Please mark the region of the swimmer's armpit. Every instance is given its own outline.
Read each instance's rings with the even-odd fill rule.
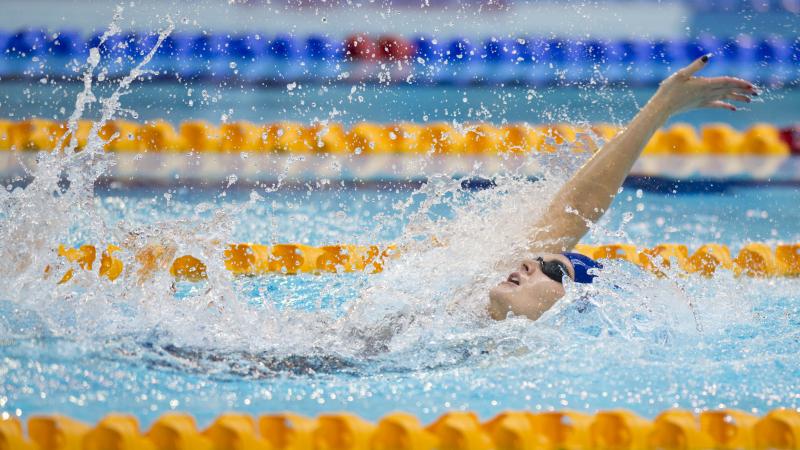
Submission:
[[[560,253],[572,250],[574,244],[568,236],[563,235],[560,231],[553,228],[552,226],[547,225],[539,228],[535,228],[530,234],[530,241],[528,245],[528,251],[531,253]]]

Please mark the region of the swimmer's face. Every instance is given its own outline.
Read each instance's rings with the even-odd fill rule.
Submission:
[[[541,265],[537,258],[541,258],[545,261],[559,261],[564,263],[570,278],[574,278],[574,269],[568,258],[560,254],[542,254],[533,259],[526,259],[522,261],[516,271],[512,272],[505,280],[490,290],[489,297],[489,313],[494,320],[502,320],[506,318],[509,312],[519,316],[525,316],[532,320],[537,319],[566,293],[562,284],[548,277],[541,269]]]

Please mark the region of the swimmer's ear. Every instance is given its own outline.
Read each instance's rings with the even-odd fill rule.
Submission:
[[[679,71],[679,73],[685,76],[690,77],[706,66],[712,55],[713,54],[709,53],[698,58],[690,64]]]

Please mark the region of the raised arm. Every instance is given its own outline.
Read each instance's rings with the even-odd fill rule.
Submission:
[[[708,63],[710,54],[700,58],[663,81],[655,94],[631,121],[624,130],[608,142],[588,160],[556,194],[546,212],[536,223],[530,236],[530,249],[534,252],[558,253],[571,250],[588,230],[588,226],[601,218],[615,197],[636,160],[653,134],[673,114],[699,107],[721,108],[736,111],[736,107],[726,101],[750,102],[750,95],[758,95],[754,86],[747,81],[730,77],[701,78],[693,76]]]

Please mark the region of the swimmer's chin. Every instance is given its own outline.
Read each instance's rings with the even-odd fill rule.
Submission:
[[[524,317],[530,320],[536,320],[542,316],[554,303],[564,295],[563,288],[560,290],[540,290],[539,296],[521,298],[521,294],[520,287],[512,282],[502,282],[491,289],[489,293],[489,300],[487,308],[490,317],[494,320],[500,321],[508,318],[510,314],[520,317]]]
[[[511,309],[510,303],[503,294],[512,290],[517,286],[509,281],[504,281],[491,289],[489,293],[489,300],[487,309],[490,317],[494,320],[500,321],[506,319]]]

